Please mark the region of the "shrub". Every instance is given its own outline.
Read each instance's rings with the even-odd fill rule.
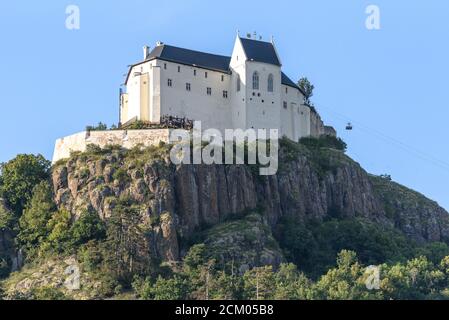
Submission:
[[[86,131],[104,131],[108,129],[108,126],[105,124],[101,122],[99,122],[96,126],[92,126],[90,125],[86,126]]]
[[[76,246],[86,243],[91,240],[100,240],[105,238],[106,234],[105,224],[100,219],[97,213],[89,211],[85,211],[87,212],[82,213],[80,217],[73,225],[71,229],[72,238],[73,245]]]
[[[347,144],[340,138],[328,135],[323,135],[325,136],[320,136],[319,138],[315,138],[309,137],[301,138],[299,142],[309,148],[315,148],[313,149],[322,148],[331,148],[345,152],[347,148]]]

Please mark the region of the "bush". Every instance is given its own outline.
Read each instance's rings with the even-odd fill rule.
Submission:
[[[86,243],[91,240],[100,240],[105,238],[106,234],[105,224],[100,219],[97,213],[89,211],[85,211],[87,212],[82,213],[79,219],[72,226],[71,230],[73,246],[78,246],[82,244]]]
[[[32,289],[31,295],[33,300],[67,300],[67,297],[60,291],[55,288],[49,287],[40,287],[42,288],[37,288],[33,290]]]
[[[131,180],[131,179],[126,170],[122,168],[120,168],[116,170],[113,175],[113,179],[117,181],[121,184],[125,184],[130,182]]]
[[[101,122],[99,122],[96,126],[92,126],[90,125],[86,126],[86,131],[104,131],[108,129],[108,125]]]
[[[315,138],[309,137],[301,138],[299,142],[309,148],[319,149],[317,148],[331,148],[345,152],[347,148],[347,144],[340,138],[328,135],[323,135],[325,136],[320,136],[319,138]]]

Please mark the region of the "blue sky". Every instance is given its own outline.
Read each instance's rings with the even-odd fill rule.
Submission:
[[[55,139],[83,130],[86,125],[102,121],[109,124],[117,122],[118,105],[118,90],[128,65],[141,60],[143,44],[153,46],[157,40],[174,45],[230,56],[237,28],[243,34],[256,31],[268,41],[273,34],[283,63],[283,70],[294,80],[306,75],[316,86],[314,101],[326,122],[334,126],[349,145],[349,154],[370,172],[377,174],[390,173],[394,180],[418,190],[448,208],[449,162],[448,136],[449,102],[449,0],[413,0],[277,1],[150,1],[138,0],[116,1],[84,0],[62,1],[30,1],[4,1],[0,13],[0,87],[2,91],[0,138],[0,162],[9,160],[19,153],[40,153],[51,159]],[[65,7],[71,4],[78,5],[81,11],[81,28],[75,32],[65,29]],[[371,4],[378,5],[381,13],[381,30],[370,31],[365,28],[365,8]],[[344,128],[349,119],[354,123],[354,130],[348,133]]]

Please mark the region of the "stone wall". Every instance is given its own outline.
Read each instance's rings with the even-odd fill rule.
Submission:
[[[56,140],[52,163],[70,157],[71,152],[82,152],[86,151],[87,146],[91,144],[96,145],[102,148],[112,145],[119,145],[129,149],[140,144],[146,146],[156,145],[162,141],[169,144],[170,129],[148,129],[144,130],[119,130],[97,131],[85,131]]]
[[[310,136],[315,138],[319,137],[323,135],[328,135],[336,137],[337,136],[337,132],[336,131],[333,127],[329,126],[325,126],[323,121],[322,121],[321,117],[316,111],[314,108],[311,108],[310,117]]]

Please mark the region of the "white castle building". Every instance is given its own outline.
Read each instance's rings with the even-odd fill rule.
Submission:
[[[126,89],[121,95],[120,122],[123,126],[137,120],[158,124],[165,115],[202,121],[202,129],[215,128],[220,130],[229,129],[278,129],[280,134],[296,141],[301,137],[312,136],[328,133],[333,134],[331,129],[323,125],[310,107],[304,104],[304,95],[300,88],[281,70],[282,66],[281,60],[273,42],[265,42],[237,36],[231,56],[223,56],[185,49],[158,42],[153,50],[144,46],[144,60],[130,67],[125,83]],[[317,128],[312,128],[317,121]]]
[[[324,134],[337,135],[333,128],[324,125],[315,109],[305,104],[303,91],[281,70],[282,66],[280,57],[273,41],[268,42],[237,36],[231,56],[216,55],[177,47],[158,42],[155,48],[144,47],[144,57],[142,61],[130,66],[125,82],[125,88],[120,90],[120,109],[119,130],[97,131],[86,131],[56,140],[53,162],[69,157],[72,151],[85,151],[89,143],[103,147],[107,145],[121,145],[126,148],[138,145],[152,145],[160,141],[169,142],[170,129],[127,130],[130,124],[138,120],[151,124],[159,125],[167,117],[185,118],[191,121],[201,121],[202,129],[214,128],[219,130],[230,129],[277,129],[280,136],[285,136],[295,141],[306,136],[317,137]]]

